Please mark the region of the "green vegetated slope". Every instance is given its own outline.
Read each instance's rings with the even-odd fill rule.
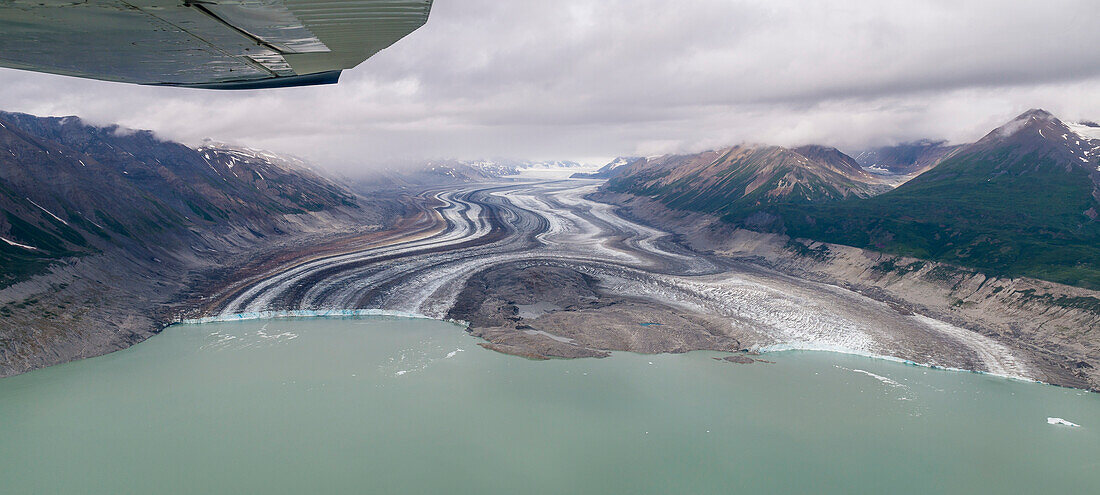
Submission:
[[[879,187],[871,176],[864,171],[849,157],[832,148],[814,146],[792,149],[774,146],[735,146],[728,148],[691,155],[669,155],[636,161],[607,183],[608,190],[654,197],[674,208],[716,213],[747,210],[765,205],[784,203],[800,204],[854,197],[869,197]]]
[[[908,255],[971,267],[993,274],[1031,277],[1100,289],[1100,225],[1095,220],[1098,208],[1096,144],[1076,134],[1045,112],[1031,112],[1001,128],[895,190],[870,199],[815,205],[811,208],[784,205],[774,210],[790,235]],[[737,223],[744,217],[737,212],[729,212],[725,219]]]
[[[783,201],[763,203],[742,195],[724,203],[680,201],[679,195],[628,185],[625,191],[652,196],[672,207],[720,214],[725,221],[751,229],[785,233],[792,236],[883,251],[971,267],[995,275],[1026,276],[1100,290],[1100,225],[1096,220],[1100,205],[1099,141],[1088,138],[1097,129],[1065,124],[1046,112],[1034,109],[993,131],[979,141],[961,148],[929,171],[891,191],[869,198],[854,196],[838,199],[826,196],[816,201]],[[622,189],[621,183],[608,185],[613,189]]]

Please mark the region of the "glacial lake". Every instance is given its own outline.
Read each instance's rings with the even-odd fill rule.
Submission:
[[[0,493],[459,493],[496,494],[537,493],[1100,493],[1100,395],[970,373],[945,371],[835,353],[785,352],[766,355],[774,364],[741,365],[715,361],[711,352],[651,356],[620,353],[606,359],[533,361],[484,350],[459,327],[439,321],[376,317],[355,319],[286,319],[176,326],[128,350],[0,380]],[[1081,427],[1047,424],[1047,417],[1061,417]]]

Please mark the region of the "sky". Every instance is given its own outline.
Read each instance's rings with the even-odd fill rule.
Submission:
[[[1094,0],[599,0],[436,0],[427,25],[345,74],[336,86],[229,92],[139,86],[0,69],[0,109],[43,115],[77,115],[90,122],[153,130],[159,136],[195,145],[206,138],[303,156],[325,168],[346,174],[440,158],[574,159],[599,165],[615,156],[699,151],[740,143],[831,145],[849,151],[925,138],[968,143],[1029,108],[1044,108],[1065,120],[1100,119],[1100,1]]]

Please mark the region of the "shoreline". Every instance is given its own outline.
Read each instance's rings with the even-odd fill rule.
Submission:
[[[186,316],[203,314],[220,294],[255,277],[254,268],[282,264],[322,251],[338,249],[343,245],[403,232],[405,227],[426,219],[420,210],[397,215],[397,204],[407,208],[426,204],[401,194],[382,200],[363,200],[363,204],[385,204],[375,210],[340,210],[280,217],[284,225],[283,235],[244,246],[234,245],[210,259],[195,260],[186,248],[175,252],[184,262],[165,255],[164,262],[137,262],[119,249],[54,266],[49,272],[0,290],[8,298],[7,309],[18,303],[17,310],[0,318],[0,336],[9,338],[0,349],[0,377],[14,376],[43,368],[107,354],[128,348],[157,334]],[[51,315],[38,315],[63,304],[67,310]],[[379,214],[385,217],[381,223],[373,222]]]
[[[328,310],[276,310],[245,313],[240,313],[194,318],[180,319],[172,322],[163,328],[166,329],[174,325],[195,325],[208,323],[299,318],[316,318],[320,319],[333,318],[392,317],[407,319],[430,320],[453,324],[465,328],[469,328],[469,323],[459,320],[435,318],[421,314],[402,311],[378,309],[332,309]]]
[[[490,343],[486,339],[470,333],[471,327],[469,323],[461,320],[435,318],[425,315],[400,311],[377,309],[333,309],[329,310],[286,310],[243,313],[177,320],[161,329],[161,331],[177,325],[200,325],[210,323],[224,323],[246,321],[290,319],[353,319],[383,317],[391,317],[416,320],[429,320],[453,325],[461,328],[472,337],[482,341],[479,345],[487,350],[516,357],[522,356],[500,351],[480,344]],[[916,367],[951,372],[976,374],[1013,381],[1046,385],[1092,393],[1097,393],[1090,389],[1054,384],[1032,378],[1002,374],[985,371],[923,363],[894,356],[873,353],[852,349],[805,343],[793,343],[789,344],[774,344],[748,350],[764,355],[783,353],[823,353],[838,354],[891,362]],[[650,353],[631,351],[601,349],[612,355],[617,352],[648,356],[665,354],[669,355],[684,354],[694,352],[710,352],[730,354],[730,351],[711,349],[697,349],[684,352],[662,352]],[[592,358],[583,356],[576,357],[554,357],[549,359],[570,360]],[[740,351],[731,353],[736,355]]]
[[[804,352],[831,353],[855,356],[876,360],[882,360],[922,368],[953,372],[968,373],[983,375],[1015,381],[1040,384],[1094,393],[1093,390],[1049,383],[1037,379],[1020,376],[1008,375],[985,371],[923,363],[893,356],[870,353],[851,349],[833,348],[826,346],[821,346],[790,344],[776,344],[755,350],[764,355],[772,353],[793,352]]]

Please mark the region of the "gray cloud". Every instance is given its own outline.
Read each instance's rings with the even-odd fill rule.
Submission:
[[[598,160],[612,155],[694,150],[745,141],[791,144],[820,142],[848,149],[926,137],[967,141],[1028,107],[1044,107],[1066,118],[1100,117],[1100,32],[1091,25],[1100,13],[1097,1],[968,0],[762,1],[557,0],[437,0],[428,25],[345,75],[339,86],[244,92],[227,92],[141,87],[0,69],[0,109],[52,115],[76,114],[92,121],[152,129],[166,137],[193,143],[207,136],[301,155],[343,172],[419,158],[501,156]]]

